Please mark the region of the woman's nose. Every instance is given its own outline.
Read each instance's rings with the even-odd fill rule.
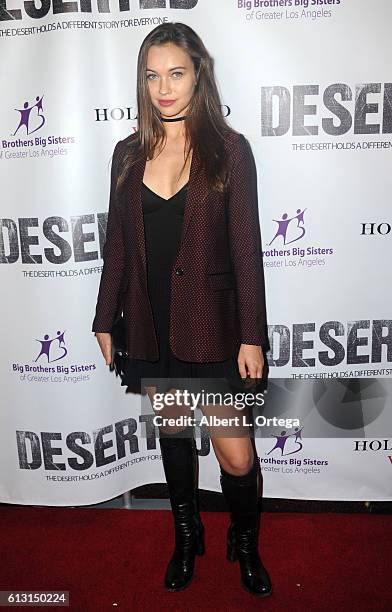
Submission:
[[[159,90],[160,94],[166,94],[170,92],[170,85],[167,79],[165,78],[161,78],[160,81],[160,85]]]

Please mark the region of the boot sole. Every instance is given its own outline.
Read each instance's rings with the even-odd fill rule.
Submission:
[[[257,597],[266,597],[272,595],[273,591],[272,590],[266,593],[258,593],[251,590],[241,581],[241,585],[243,588],[245,590],[252,595],[256,596]]]
[[[177,592],[181,591],[185,589],[192,583],[193,577],[193,575],[190,580],[187,583],[180,587],[176,588],[167,587],[165,584],[165,589],[169,592]]]

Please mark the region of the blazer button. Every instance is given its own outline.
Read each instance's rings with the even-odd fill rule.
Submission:
[[[177,267],[175,270],[176,275],[178,275],[179,276],[184,274],[184,271],[182,267]]]

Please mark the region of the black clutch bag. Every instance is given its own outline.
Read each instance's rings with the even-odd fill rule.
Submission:
[[[120,302],[120,306],[111,330],[112,348],[112,361],[110,365],[110,370],[115,372],[116,376],[118,376],[122,379],[125,373],[128,354],[127,350],[126,331],[125,321],[122,313],[124,292],[123,293]]]

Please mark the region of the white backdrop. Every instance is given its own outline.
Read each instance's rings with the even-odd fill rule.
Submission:
[[[274,408],[279,415],[283,395],[290,415],[303,391],[311,395],[310,410],[303,415],[301,437],[290,432],[282,448],[273,448],[281,429],[266,430],[257,443],[264,476],[264,496],[306,499],[391,500],[392,441],[391,402],[392,318],[390,280],[390,223],[392,102],[391,35],[392,4],[387,0],[250,1],[222,0],[133,0],[121,11],[114,1],[105,12],[81,11],[78,2],[59,5],[57,14],[50,2],[41,9],[24,6],[23,0],[5,0],[0,8],[0,74],[2,86],[0,129],[1,214],[0,219],[1,323],[0,502],[24,504],[75,505],[98,503],[147,482],[165,482],[158,445],[139,420],[143,398],[126,392],[105,365],[91,328],[101,270],[109,187],[110,160],[114,144],[136,128],[136,56],[142,40],[153,27],[164,21],[184,21],[200,34],[215,61],[216,74],[228,122],[250,140],[258,167],[259,199],[271,348],[268,356],[271,380],[277,379]],[[201,450],[200,487],[219,491],[219,469],[206,437]]]

